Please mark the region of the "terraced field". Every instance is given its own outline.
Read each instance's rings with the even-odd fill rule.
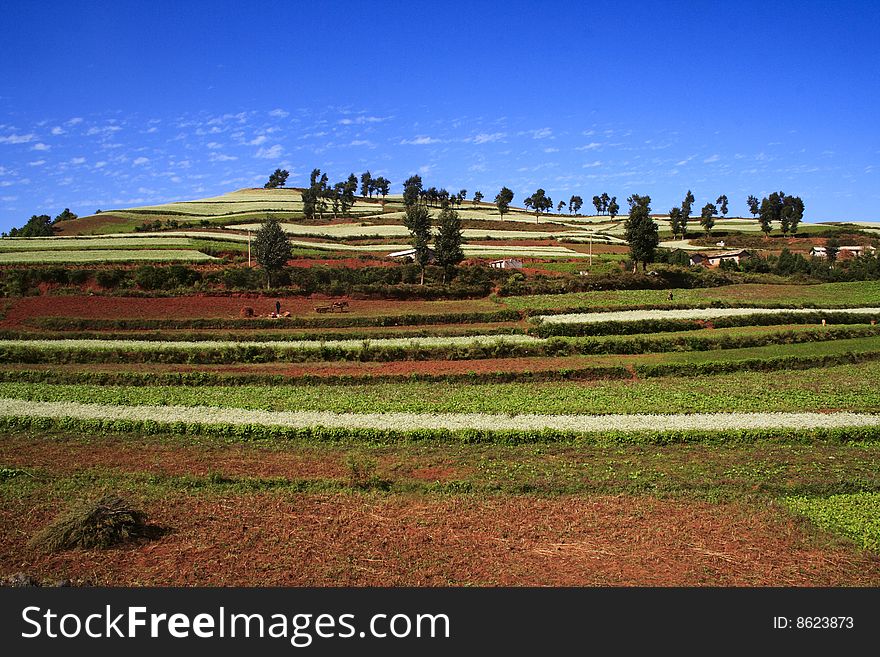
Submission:
[[[3,503],[0,570],[24,569],[44,578],[64,576],[79,582],[126,584],[555,584],[878,585],[876,513],[880,479],[880,327],[872,323],[880,305],[877,283],[800,286],[755,285],[696,290],[629,291],[441,302],[352,301],[350,313],[318,314],[311,299],[281,299],[291,319],[242,318],[241,305],[274,306],[274,298],[125,299],[109,297],[11,300],[0,323],[0,499]],[[67,502],[107,490],[123,492],[170,530],[159,542],[112,551],[42,555],[28,551],[26,540]],[[546,327],[591,327],[592,334],[544,335]],[[215,549],[219,530],[236,538],[224,552]],[[273,568],[277,564],[309,563],[311,570]],[[661,571],[644,564],[676,564]]]

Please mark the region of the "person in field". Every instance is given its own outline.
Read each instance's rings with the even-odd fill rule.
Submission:
[[[276,311],[276,316],[280,316],[280,311],[281,305],[280,300],[276,300],[276,305],[275,303]]]

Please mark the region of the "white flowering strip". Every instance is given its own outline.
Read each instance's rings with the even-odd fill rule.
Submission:
[[[164,423],[192,423],[210,425],[249,425],[300,428],[318,427],[398,431],[429,430],[539,431],[544,430],[578,433],[661,431],[709,431],[771,429],[797,429],[801,430],[880,426],[880,415],[857,413],[733,413],[654,415],[647,414],[583,415],[504,415],[473,413],[449,414],[387,413],[280,412],[199,406],[132,406],[89,404],[70,402],[39,402],[0,398],[0,417],[32,417],[61,419],[150,421]]]
[[[533,344],[543,342],[541,338],[520,334],[507,334],[503,335],[432,337],[410,337],[402,338],[330,340],[247,341],[174,341],[76,339],[42,340],[0,340],[0,348],[17,347],[27,347],[45,350],[62,350],[71,349],[92,351],[101,350],[120,350],[143,351],[225,349],[236,348],[265,348],[283,351],[303,351],[327,348],[355,349],[393,347],[430,347],[511,344]]]
[[[43,251],[36,250],[30,251],[17,251],[0,253],[0,264],[43,263],[75,263],[98,262],[158,261],[210,261],[218,259],[195,250],[163,250],[143,249],[125,250],[103,249],[77,250],[60,249]]]
[[[866,320],[872,317],[880,317],[880,308],[873,307],[863,308],[829,309],[789,309],[753,307],[751,308],[714,308],[692,309],[646,310],[548,315],[534,317],[535,321],[550,323],[578,323],[623,322],[669,319],[711,319],[739,316],[779,314],[808,314],[820,312],[829,313],[862,314],[867,315]]]

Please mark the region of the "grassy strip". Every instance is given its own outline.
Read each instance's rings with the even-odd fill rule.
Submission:
[[[823,529],[846,536],[856,542],[862,548],[880,552],[880,492],[858,492],[850,494],[834,495],[824,498],[807,497],[801,496],[784,498],[783,502],[789,509],[806,517]]]
[[[75,431],[87,433],[116,433],[200,435],[247,441],[256,440],[280,440],[329,443],[353,440],[375,445],[382,445],[406,442],[441,441],[464,444],[486,443],[512,445],[574,441],[584,445],[605,446],[686,444],[722,444],[729,445],[750,444],[765,440],[786,443],[822,442],[841,444],[880,441],[880,426],[803,429],[772,428],[711,431],[680,430],[658,431],[613,431],[598,433],[587,433],[546,429],[538,430],[434,429],[392,430],[317,426],[300,428],[277,426],[218,424],[191,422],[159,422],[151,420],[58,418],[26,416],[0,416],[0,431],[38,430]]]
[[[824,320],[838,324],[865,324],[873,317],[859,313],[851,313],[828,310],[818,310],[810,313],[773,313],[699,319],[650,319],[626,321],[613,321],[578,323],[574,322],[542,322],[531,332],[542,337],[561,336],[572,337],[602,335],[614,335],[685,331],[705,329],[709,325],[715,328],[729,328],[749,326],[769,326],[783,324],[820,324]]]
[[[253,329],[304,328],[319,328],[382,327],[501,322],[520,321],[525,315],[517,310],[500,310],[490,312],[427,314],[409,314],[382,316],[353,316],[345,314],[336,314],[324,317],[254,318],[146,319],[98,319],[55,317],[43,317],[32,320],[31,324],[44,329],[62,331],[104,330],[227,329],[249,328]]]
[[[337,386],[316,383],[308,386],[174,386],[48,385],[15,382],[0,384],[0,397],[34,401],[141,406],[213,406],[221,408],[272,411],[326,411],[340,413],[454,413],[596,415],[615,413],[690,413],[839,411],[880,412],[880,363],[874,362],[824,368],[819,377],[814,370],[789,370],[783,377],[775,372],[740,372],[707,376],[673,376],[638,380],[610,380],[585,384],[581,382],[525,382],[478,385],[448,385],[432,382],[400,382]]]
[[[872,306],[880,304],[880,281],[829,283],[809,285],[751,284],[736,284],[713,288],[681,288],[672,290],[675,304],[666,301],[670,290],[654,289],[628,290],[613,290],[578,293],[504,297],[501,301],[505,307],[534,313],[539,310],[544,313],[566,307],[565,312],[587,312],[611,306],[633,309],[638,306],[652,305],[661,308],[674,308],[678,305],[701,304],[722,307],[724,303],[736,306],[756,305],[766,307],[778,304],[782,307],[807,307],[813,304],[825,307]]]
[[[224,374],[213,372],[140,372],[122,371],[112,372],[35,370],[0,370],[0,383],[46,383],[55,384],[184,386],[285,385],[311,386],[319,384],[339,386],[405,382],[485,384],[567,381],[590,381],[632,378],[632,371],[625,366],[606,367],[563,368],[554,370],[474,372],[435,374],[421,372],[392,374],[335,375],[305,374],[297,376],[262,374]],[[700,362],[684,362],[634,365],[634,370],[639,378],[648,378],[679,375],[686,376],[700,376],[750,371],[765,372],[783,370],[802,370],[868,362],[880,360],[880,350],[808,356],[789,355],[773,358],[757,358]]]

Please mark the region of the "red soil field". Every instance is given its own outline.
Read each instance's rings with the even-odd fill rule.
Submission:
[[[38,317],[60,317],[106,319],[157,319],[238,318],[242,307],[251,306],[258,315],[266,315],[274,311],[276,298],[257,295],[228,296],[197,296],[154,298],[91,296],[24,297],[13,301],[0,326],[9,328]],[[333,300],[349,300],[349,315],[370,316],[405,314],[432,314],[478,312],[491,312],[499,309],[498,305],[486,300],[432,301],[356,300],[346,297],[338,297]],[[314,307],[325,305],[330,297],[315,294],[310,297],[281,297],[282,311],[290,311],[294,316],[329,317],[316,312]],[[283,320],[279,320],[279,329],[284,328]]]
[[[22,572],[46,580],[65,578],[92,585],[353,586],[446,586],[455,585],[574,586],[831,586],[876,585],[880,578],[880,559],[839,546],[818,546],[806,536],[798,522],[769,508],[736,503],[714,504],[628,496],[564,497],[441,498],[419,495],[384,496],[353,494],[318,495],[272,494],[211,495],[179,493],[140,503],[152,522],[169,531],[159,540],[104,550],[75,550],[46,556],[26,547],[27,539],[54,517],[60,505],[21,499],[8,500],[0,511],[0,575]]]

